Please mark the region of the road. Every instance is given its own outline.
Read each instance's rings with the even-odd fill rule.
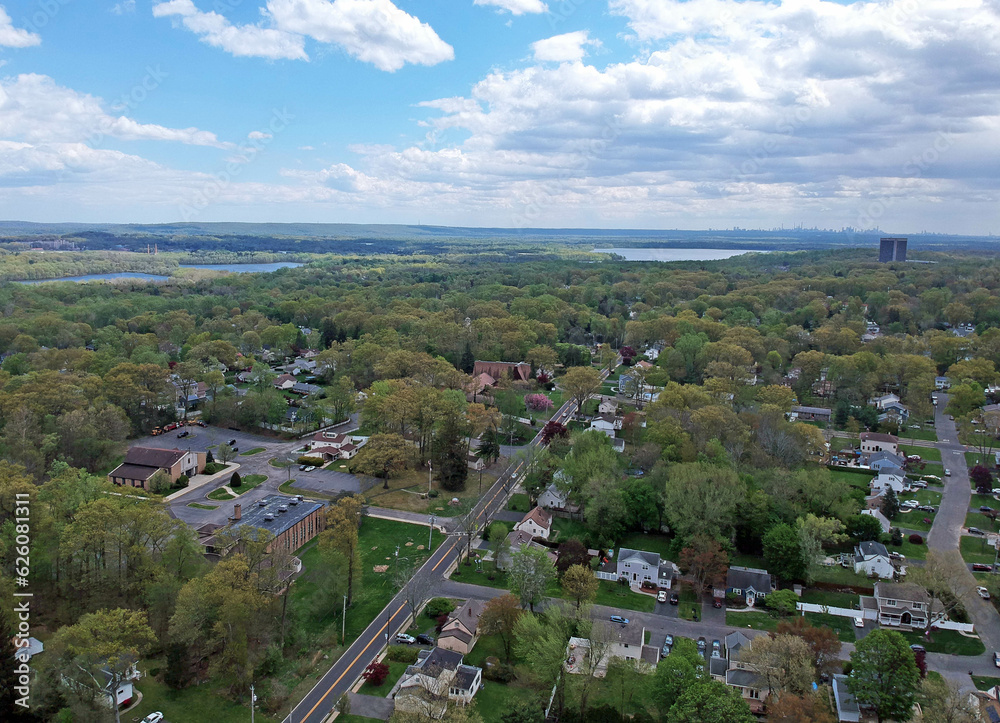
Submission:
[[[327,717],[342,694],[350,688],[386,644],[408,626],[411,612],[402,592],[394,597],[375,619],[349,647],[285,719],[285,723],[317,723]],[[525,461],[512,461],[474,507],[477,525],[482,526],[504,507],[511,492],[524,472]],[[444,573],[458,562],[465,547],[465,539],[450,534],[416,573],[415,577],[424,578],[431,588],[442,582]],[[565,424],[576,410],[576,403],[567,400],[550,419]],[[531,447],[541,445],[541,430],[526,446]],[[602,381],[609,373],[602,372]]]

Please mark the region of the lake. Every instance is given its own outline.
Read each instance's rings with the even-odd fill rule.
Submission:
[[[717,249],[695,248],[604,248],[594,249],[594,253],[613,253],[623,257],[629,261],[657,261],[662,262],[685,261],[707,261],[722,260],[748,253],[759,253],[765,251],[754,249]]]
[[[58,281],[75,282],[112,281],[120,279],[130,279],[148,281],[166,281],[169,276],[132,272],[123,272],[119,273],[95,274],[90,275],[16,281],[16,283],[29,284],[37,284]],[[300,263],[288,262],[273,262],[275,263],[243,264],[181,264],[179,268],[188,268],[223,271],[234,273],[268,273],[284,268],[294,268],[304,265]]]

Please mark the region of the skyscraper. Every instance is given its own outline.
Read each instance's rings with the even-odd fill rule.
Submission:
[[[907,238],[890,238],[881,238],[879,261],[885,263],[895,261],[905,262],[907,250]]]

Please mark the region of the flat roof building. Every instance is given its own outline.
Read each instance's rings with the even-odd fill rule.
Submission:
[[[905,262],[907,253],[907,238],[902,238],[888,237],[880,239],[880,248],[879,261],[883,263],[894,262]]]

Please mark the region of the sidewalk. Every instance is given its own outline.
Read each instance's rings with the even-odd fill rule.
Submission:
[[[204,487],[214,482],[223,477],[231,476],[235,472],[242,466],[238,463],[230,462],[227,468],[213,475],[197,475],[189,481],[188,486],[164,498],[164,502],[169,502],[179,498],[193,491]]]

